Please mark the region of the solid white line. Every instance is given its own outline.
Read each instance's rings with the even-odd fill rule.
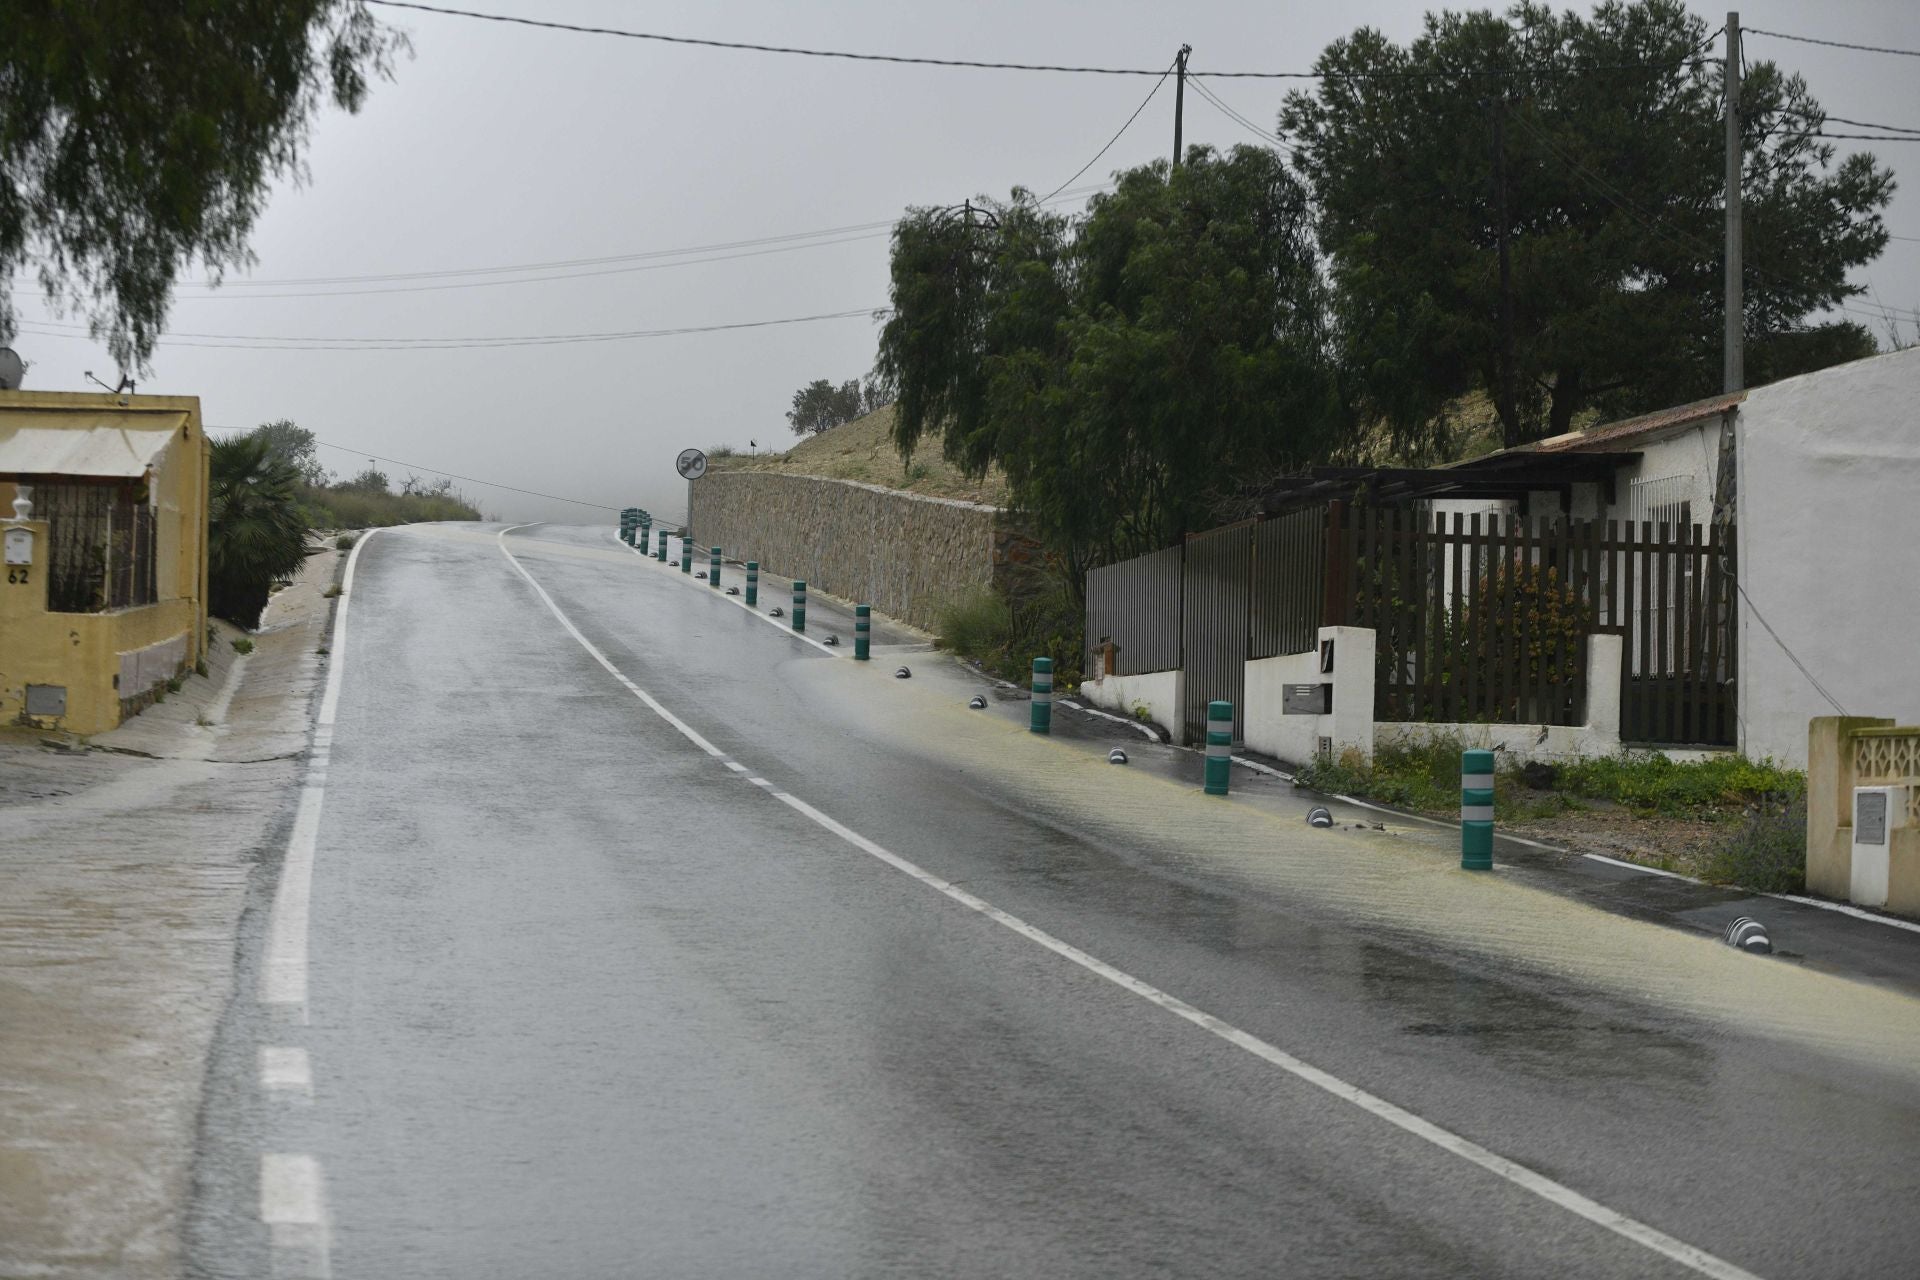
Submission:
[[[837,648],[825,645],[802,632],[798,634],[781,621],[762,614],[755,608],[746,604],[743,596],[727,596],[723,590],[717,592],[705,583],[685,575],[680,575],[675,567],[674,576],[700,585],[711,595],[742,608],[750,614],[794,639],[810,644],[829,656],[838,657],[842,656]],[[639,550],[621,541],[617,534],[610,535],[613,541],[644,560],[658,564]],[[512,528],[534,527],[529,524],[512,526]],[[669,565],[676,563],[670,560]]]
[[[1800,895],[1777,893],[1767,893],[1763,896],[1830,911],[1910,932],[1920,933],[1920,923],[1896,919],[1854,906]]]
[[[769,794],[838,838],[975,912],[1109,982],[1324,1091],[1518,1187],[1701,1274],[1721,1280],[1758,1280],[1751,1273],[1589,1198],[1553,1180],[1320,1069],[1077,948],[937,876],[862,835],[789,793],[775,790]],[[498,542],[503,553],[541,597],[560,624],[634,695],[697,745],[719,756],[698,734],[620,672],[591,644],[505,545],[503,529]]]
[[[1136,721],[1085,705],[1063,699],[1059,704],[1077,711],[1125,725],[1140,732],[1156,743],[1160,742],[1159,735],[1150,728]]]
[[[1585,858],[1617,867],[1656,876],[1674,879],[1696,884],[1705,883],[1683,874],[1627,861],[1592,852],[1584,852],[1581,856]]]
[[[259,1051],[259,1071],[262,1088],[269,1091],[286,1091],[312,1097],[312,1076],[310,1060],[306,1049],[297,1047],[262,1046]]]
[[[308,943],[312,874],[330,750],[345,665],[346,626],[359,554],[378,530],[361,535],[350,554],[336,606],[327,677],[313,735],[306,781],[302,789],[269,917],[258,999],[302,1026],[307,1023]]]

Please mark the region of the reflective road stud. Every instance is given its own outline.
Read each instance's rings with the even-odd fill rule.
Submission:
[[[715,546],[710,548],[709,571],[708,577],[710,586],[718,589],[721,585],[721,570],[722,548]]]
[[[1494,756],[1491,750],[1472,749],[1462,752],[1462,794],[1461,807],[1462,829],[1462,868],[1470,870],[1491,870],[1494,823]]]
[[[1051,712],[1053,697],[1053,663],[1050,657],[1035,657],[1032,666],[1030,732],[1050,736]]]
[[[746,582],[745,589],[745,603],[750,607],[757,606],[759,566],[757,561],[747,561],[745,567]]]
[[[1231,763],[1231,739],[1233,723],[1233,711],[1231,701],[1212,701],[1208,703],[1204,775],[1204,792],[1211,795],[1227,795],[1229,790]]]
[[[806,613],[806,582],[802,580],[793,580],[791,629],[797,633],[804,633]]]
[[[866,604],[858,604],[855,608],[855,623],[854,659],[858,661],[869,661],[870,635],[870,606]]]
[[[692,550],[692,545],[689,537],[683,533],[681,541],[680,570],[683,574],[691,574]]]

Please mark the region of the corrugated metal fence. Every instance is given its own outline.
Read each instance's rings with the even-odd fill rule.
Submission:
[[[1209,701],[1227,699],[1234,705],[1234,740],[1244,737],[1244,690],[1249,628],[1254,522],[1249,521],[1190,536],[1186,543],[1182,622],[1183,668],[1186,676],[1183,715],[1185,734],[1192,741],[1204,732]]]
[[[1144,556],[1095,569],[1087,574],[1086,594],[1087,608],[1086,638],[1090,651],[1109,640],[1116,644],[1114,675],[1134,675],[1179,668],[1181,659],[1181,612],[1183,547],[1175,546]]]

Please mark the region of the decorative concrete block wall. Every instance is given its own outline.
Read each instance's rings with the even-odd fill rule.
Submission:
[[[1001,509],[963,501],[927,497],[854,482],[770,472],[714,470],[693,484],[690,522],[697,547],[721,546],[728,560],[758,560],[763,592],[780,579],[804,578],[812,589],[873,606],[877,611],[925,629],[935,629],[940,611],[948,604],[1016,577],[1033,558],[1032,544],[1009,526]]]

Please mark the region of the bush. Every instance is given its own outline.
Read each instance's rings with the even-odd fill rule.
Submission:
[[[1805,889],[1806,836],[1806,801],[1804,793],[1767,796],[1747,812],[1740,825],[1708,848],[1702,873],[1711,882],[1735,885],[1760,892],[1799,893]]]
[[[940,612],[938,619],[939,644],[961,656],[978,660],[984,664],[997,663],[1004,654],[1012,638],[1012,616],[1006,602],[993,592],[984,590],[950,604]]]
[[[1559,771],[1559,787],[1575,795],[1622,804],[1638,813],[1718,819],[1741,811],[1767,797],[1804,795],[1805,774],[1778,768],[1769,760],[1755,762],[1736,755],[1717,756],[1682,765],[1659,753],[1634,756],[1623,755],[1577,760],[1564,764]]]
[[[297,501],[298,474],[292,465],[274,456],[264,438],[251,434],[214,441],[211,449],[208,536],[208,608],[211,613],[245,628],[256,627],[274,584],[293,575],[307,556],[307,528]]]
[[[335,538],[335,549],[344,551],[352,548],[357,540],[355,535],[350,533],[342,533]]]
[[[342,592],[341,585],[336,583],[328,586],[323,593],[323,598],[331,599],[339,596]]]
[[[237,654],[244,656],[254,651],[254,642],[246,637],[237,637],[230,641],[231,646]]]

